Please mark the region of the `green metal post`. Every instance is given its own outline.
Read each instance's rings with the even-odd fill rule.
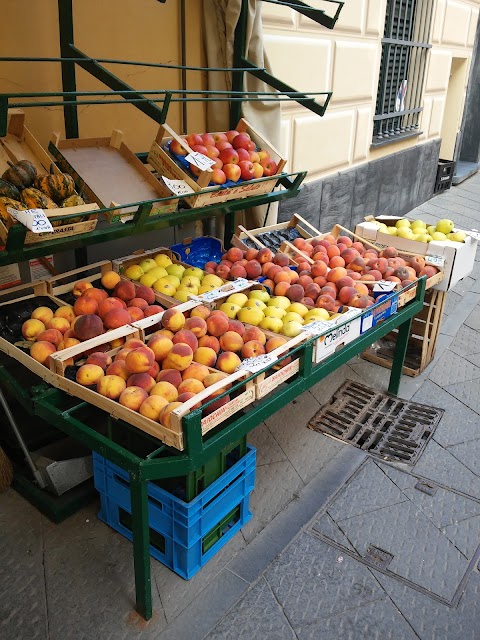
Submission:
[[[73,13],[72,0],[58,0],[59,32],[61,58],[73,57],[70,46],[74,44]],[[64,117],[66,136],[68,138],[79,138],[77,105],[64,105]],[[76,92],[75,62],[61,61],[62,83],[62,90],[65,92]],[[63,101],[70,101],[72,96],[65,96]]]
[[[397,395],[398,393],[406,354],[412,323],[412,318],[410,318],[398,327],[398,331],[397,340],[395,348],[388,390],[392,394]]]
[[[146,621],[152,618],[151,575],[149,548],[149,533],[148,502],[147,481],[143,480],[131,472],[130,477],[131,505],[132,509],[132,525],[134,556],[134,562],[136,597],[136,610]]]
[[[245,40],[246,38],[248,10],[248,0],[242,0],[242,5],[240,15],[235,29],[233,55],[233,67],[238,69],[244,66],[242,62],[246,56]],[[233,101],[230,106],[230,128],[234,129],[237,125],[241,117],[241,101]],[[244,71],[232,71],[232,91],[244,91]],[[225,224],[227,227],[227,220]]]

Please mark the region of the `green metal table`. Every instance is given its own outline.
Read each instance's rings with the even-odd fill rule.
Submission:
[[[398,393],[413,316],[422,311],[427,279],[423,276],[418,282],[415,298],[392,315],[318,364],[313,364],[314,337],[296,347],[283,357],[298,356],[300,360],[299,372],[284,385],[248,407],[248,411],[237,414],[202,438],[201,429],[201,409],[196,409],[183,418],[185,449],[181,452],[166,446],[159,441],[127,424],[108,418],[108,429],[101,433],[90,411],[99,411],[87,403],[45,384],[33,387],[30,400],[34,413],[55,427],[78,440],[130,473],[133,545],[137,612],[147,620],[152,617],[151,578],[150,565],[147,481],[177,477],[193,472],[277,411],[395,328],[399,330],[388,389],[393,395]],[[138,436],[147,441],[147,453],[139,454],[132,444]],[[11,393],[17,393],[17,387],[10,382],[4,371],[0,378],[0,384],[8,386]],[[232,393],[246,382],[258,376],[259,371],[224,393]],[[123,434],[122,442],[118,442],[118,429]],[[19,392],[23,401],[28,401],[24,392]]]

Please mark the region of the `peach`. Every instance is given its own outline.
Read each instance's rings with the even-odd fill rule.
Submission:
[[[258,255],[258,249],[254,248],[250,248],[246,250],[245,254],[245,258],[248,262],[249,261],[256,259]]]
[[[204,379],[203,383],[205,388],[206,388],[227,377],[227,373],[216,371],[218,372],[211,373]],[[224,388],[227,389],[231,388],[231,384],[226,384]]]
[[[182,380],[193,379],[198,379],[201,383],[210,372],[209,368],[202,364],[196,362],[192,362],[192,363],[182,374]]]
[[[143,346],[132,350],[128,353],[125,359],[125,363],[130,373],[146,373],[150,368],[155,360],[155,355],[152,349],[147,346]]]
[[[227,251],[226,256],[227,260],[231,261],[233,263],[237,261],[242,259],[244,257],[244,253],[240,248],[234,247],[232,247]]]
[[[157,376],[160,370],[160,365],[155,361],[150,368],[146,373],[152,377],[152,378],[156,379]]]
[[[276,283],[274,290],[275,297],[276,296],[284,296],[291,285],[289,279],[286,281],[281,281],[283,282]]]
[[[277,337],[270,338],[267,342],[265,346],[265,350],[267,354],[268,353],[281,346],[282,346],[288,342],[289,341],[285,338],[281,336],[275,336]]]
[[[264,248],[260,249],[257,255],[257,259],[260,264],[264,264],[268,262],[272,262],[273,256],[273,254],[271,250],[267,248]]]
[[[93,287],[88,289],[83,293],[81,297],[88,298],[90,297],[96,300],[97,302],[98,303],[104,299],[108,298],[108,293],[104,290]]]
[[[95,352],[88,356],[88,357],[84,364],[94,364],[99,366],[105,371],[112,363],[112,359],[107,353],[101,352]]]
[[[172,341],[175,344],[187,344],[194,352],[198,347],[198,340],[194,333],[186,329],[183,329],[176,333]]]
[[[371,260],[367,263],[372,269],[377,270],[384,274],[389,265],[387,259],[382,257],[380,257],[375,260]]]
[[[177,399],[179,403],[183,403],[190,399],[195,397],[198,394],[191,392],[184,392],[179,395]],[[199,402],[198,403],[192,406],[191,409],[193,410],[201,407],[203,403]]]
[[[331,269],[344,267],[346,263],[344,259],[340,256],[335,256],[329,260],[329,265]]]
[[[114,296],[126,302],[136,297],[135,285],[131,282],[126,280],[122,280],[118,282],[114,289]]]
[[[133,307],[137,307],[143,311],[145,308],[149,306],[146,300],[142,298],[136,297],[127,302],[127,308]]]
[[[127,382],[127,387],[136,386],[143,388],[148,394],[156,384],[155,379],[146,372],[143,373],[138,373],[132,374],[128,377]]]
[[[103,317],[103,321],[104,325],[107,330],[115,329],[128,324],[132,322],[132,318],[129,312],[125,309],[112,309]]]
[[[353,243],[351,239],[347,236],[339,236],[336,241],[337,244],[341,243],[346,245],[347,247],[351,247]]]
[[[128,312],[130,316],[131,320],[131,322],[135,322],[140,320],[144,318],[145,317],[143,312],[140,308],[133,306],[132,307],[128,307]]]
[[[338,289],[339,290],[344,287],[353,287],[354,283],[353,279],[349,276],[345,276],[337,281],[336,285]]]
[[[313,283],[313,279],[310,275],[304,274],[299,276],[298,280],[295,284],[302,287],[304,289],[306,289],[309,285]]]
[[[124,345],[125,343],[125,338],[121,337],[122,338],[118,338],[111,340],[110,341],[110,345],[111,349],[116,349]]]
[[[153,289],[144,285],[140,285],[136,287],[135,294],[135,299],[143,299],[148,305],[152,305],[155,301],[155,293]]]
[[[103,300],[98,304],[97,314],[103,319],[107,313],[114,309],[126,309],[126,304],[119,299],[114,297],[110,297]]]
[[[246,278],[247,274],[246,270],[243,266],[239,265],[235,265],[231,268],[230,273],[230,279],[242,278]]]
[[[352,286],[358,294],[363,295],[367,295],[369,294],[369,290],[367,286],[365,284],[361,283],[356,283]]]
[[[293,302],[297,302],[301,300],[304,296],[305,292],[303,287],[299,284],[295,284],[290,286],[286,293],[286,297],[287,297]]]
[[[57,308],[54,314],[55,317],[60,317],[64,318],[71,324],[75,318],[75,314],[72,307],[68,305],[67,305]]]
[[[316,299],[320,293],[321,288],[319,284],[314,282],[307,286],[305,290],[305,296],[311,298]]]
[[[160,414],[158,421],[165,427],[170,428],[171,426],[171,415],[172,411],[173,411],[179,407],[184,403],[176,401],[178,402],[171,402],[163,408]]]
[[[350,306],[358,308],[365,308],[370,305],[369,304],[370,301],[368,296],[362,295],[361,295],[357,293],[349,300],[348,305]]]
[[[371,269],[368,273],[367,275],[372,276],[373,276],[376,281],[381,280],[383,276],[383,275],[380,271]]]
[[[221,349],[224,351],[240,352],[244,346],[244,342],[241,336],[236,332],[232,331],[228,331],[221,336],[219,340]]]
[[[107,368],[106,373],[107,376],[113,376],[122,378],[126,382],[130,376],[130,373],[127,368],[124,360],[116,360]]]
[[[339,291],[338,295],[338,299],[342,304],[347,305],[349,301],[352,297],[358,293],[356,289],[352,286],[343,286]]]
[[[181,384],[182,380],[182,374],[175,369],[164,369],[158,372],[156,379],[157,382],[164,382],[162,381],[168,382],[176,388]]]
[[[397,269],[396,269],[394,273],[394,275],[400,279],[401,280],[409,279],[410,275],[410,271],[405,267],[401,267]]]
[[[173,341],[166,336],[158,334],[153,334],[148,341],[148,347],[153,351],[156,362],[162,362],[168,355],[173,347]]]
[[[88,288],[92,288],[94,286],[88,281],[77,281],[73,286],[72,293],[75,298],[79,298]]]
[[[30,355],[33,359],[46,366],[48,366],[49,358],[51,354],[55,353],[56,349],[56,346],[50,342],[37,340],[30,348]]]
[[[419,272],[418,277],[425,275],[426,275],[427,279],[431,278],[432,277],[438,273],[438,272],[437,268],[431,265],[427,265]]]
[[[95,314],[98,308],[98,304],[97,300],[92,297],[82,296],[75,301],[73,309],[75,314],[78,316],[81,315]]]
[[[194,334],[197,339],[202,337],[206,335],[207,331],[207,326],[206,322],[202,317],[198,316],[190,316],[186,321],[185,325],[185,329]]]
[[[159,305],[148,305],[144,310],[144,316],[147,317],[153,316],[163,312],[165,310]]]
[[[275,285],[274,281],[270,279],[267,279],[262,282],[263,287],[266,288],[269,293],[271,293],[274,289]]]
[[[154,333],[153,335],[162,335],[169,338],[172,341],[175,334],[173,332],[163,328]]]
[[[286,282],[290,284],[291,282],[289,273],[288,273],[282,269],[282,271],[278,272],[274,277],[273,279],[275,284],[279,284],[281,282]]]
[[[330,282],[335,282],[344,277],[348,275],[347,271],[344,267],[338,266],[340,267],[333,268],[328,272],[327,277],[327,281]]]
[[[349,269],[355,272],[362,272],[365,268],[366,264],[364,258],[360,256],[358,256],[352,261],[348,264]]]
[[[352,247],[351,248],[356,250],[359,254],[359,255],[363,255],[365,252],[365,247],[361,242],[357,241],[356,241],[352,243]]]
[[[218,337],[222,335],[228,331],[229,327],[229,320],[227,316],[221,312],[209,315],[206,322],[208,333],[213,336]]]
[[[336,287],[331,283],[329,284],[334,286],[326,286],[322,288],[320,294],[329,296],[335,299],[338,292]]]
[[[254,340],[259,342],[262,346],[266,344],[266,334],[257,327],[248,327],[243,336],[244,343]]]
[[[192,363],[193,357],[193,350],[186,344],[179,343],[173,345],[172,349],[167,357],[163,362],[162,368],[168,369],[172,368],[182,372]]]
[[[156,422],[158,422],[161,412],[168,403],[166,399],[161,396],[157,395],[153,395],[144,400],[140,406],[139,411],[140,414]]]
[[[318,308],[322,308],[328,311],[333,312],[335,309],[335,299],[327,295],[322,295],[317,298],[315,305]]]
[[[106,375],[101,377],[97,383],[97,392],[102,395],[108,398],[115,400],[119,398],[124,391],[126,387],[126,383],[123,377],[115,375]]]
[[[168,402],[172,402],[176,401],[179,393],[177,389],[174,385],[169,382],[165,381],[158,382],[151,388],[150,393],[151,397],[156,395],[165,398]]]
[[[77,344],[81,344],[79,340],[72,337],[67,338],[66,339],[64,335],[62,340],[57,347],[57,351],[62,351],[60,350],[66,349]]]
[[[113,290],[118,283],[119,283],[121,279],[119,274],[113,271],[108,271],[103,274],[101,278],[101,282],[102,286],[109,290]]]
[[[46,328],[49,329],[55,329],[59,331],[64,334],[69,330],[71,325],[66,318],[62,317],[54,317],[47,323]],[[100,334],[95,334],[98,335]]]
[[[54,312],[48,307],[42,306],[37,308],[33,311],[31,315],[31,319],[35,319],[41,321],[45,325],[47,325],[49,321],[53,318]]]
[[[134,411],[138,412],[142,404],[148,397],[147,392],[142,388],[134,386],[129,386],[131,387],[126,387],[119,397],[119,402],[124,406]]]
[[[289,256],[282,252],[278,252],[274,255],[273,260],[274,264],[282,266],[288,266],[289,262]]]
[[[248,261],[246,267],[245,265],[245,270],[248,278],[252,280],[256,279],[262,275],[262,266],[257,259],[253,259]]]
[[[84,364],[77,370],[76,375],[76,382],[84,386],[89,386],[95,384],[97,384],[100,378],[104,376],[104,372],[103,368],[97,365],[93,364]]]
[[[240,364],[241,360],[238,355],[230,351],[226,351],[221,353],[217,360],[216,367],[221,371],[225,373],[229,374],[233,373]]]
[[[265,348],[263,344],[257,340],[250,340],[244,344],[244,346],[241,351],[242,358],[250,358],[255,357],[261,355],[265,353]],[[222,370],[226,371],[220,367],[217,361],[217,367]]]
[[[335,256],[340,256],[340,249],[335,245],[329,245],[326,252],[329,258],[333,258]]]
[[[161,321],[163,327],[175,333],[183,328],[185,324],[186,319],[183,313],[177,310],[173,306],[173,308],[167,310],[163,315]]]
[[[218,338],[213,336],[205,335],[199,339],[199,348],[204,347],[212,349],[217,355],[220,350],[220,346]]]
[[[123,344],[123,348],[126,349],[134,349],[145,346],[144,343],[141,339],[137,338],[130,338]]]
[[[395,258],[398,256],[398,252],[396,248],[394,247],[388,246],[390,247],[387,247],[382,251],[383,257],[387,258]]]
[[[123,360],[124,361],[126,360],[126,356],[133,350],[128,348],[127,348],[123,348],[119,350],[115,356],[115,361],[119,361]]]
[[[202,364],[208,367],[212,367],[215,365],[217,358],[217,352],[212,349],[212,348],[204,346],[199,346],[197,350],[193,353],[193,360],[198,363]]]
[[[229,331],[232,332],[232,331],[236,333],[240,336],[242,336],[245,332],[245,326],[239,320],[233,319],[229,319]]]
[[[268,279],[274,279],[277,273],[279,273],[282,271],[282,267],[278,265],[275,264],[267,269],[265,276],[266,275]]]
[[[37,336],[37,341],[44,341],[52,343],[57,348],[63,340],[63,334],[56,329],[47,329]]]
[[[189,393],[196,394],[204,390],[204,386],[200,380],[193,378],[185,380],[178,386],[178,393],[179,395],[183,393]]]

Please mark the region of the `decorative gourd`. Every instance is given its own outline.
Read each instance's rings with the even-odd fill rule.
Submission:
[[[54,173],[53,166],[52,164],[49,174],[37,177],[35,181],[35,187],[41,191],[56,202],[60,203],[65,199],[75,194],[75,186],[73,178],[69,175],[64,173]]]
[[[11,223],[12,219],[8,212],[7,212],[6,208],[9,207],[16,210],[25,210],[26,208],[22,203],[18,201],[4,196],[0,196],[0,218],[10,223]]]
[[[62,201],[61,206],[62,208],[69,207],[78,206],[86,204],[84,200],[78,194],[74,194]]]
[[[2,177],[3,179],[12,184],[20,190],[26,189],[32,185],[37,175],[36,169],[32,162],[27,160],[23,160],[14,165],[10,160],[8,163],[10,168],[5,171]]]
[[[34,188],[30,188],[28,189],[24,189],[21,193],[21,201],[25,204],[27,208],[53,209],[57,207],[56,203],[50,198],[39,190]]]
[[[12,199],[16,201],[20,201],[20,193],[18,189],[12,184],[6,180],[0,179],[0,196]]]

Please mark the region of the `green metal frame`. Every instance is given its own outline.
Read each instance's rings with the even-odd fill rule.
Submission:
[[[297,375],[273,393],[258,401],[245,412],[239,414],[204,438],[201,434],[201,409],[194,410],[182,419],[186,450],[180,452],[161,445],[144,458],[140,457],[75,417],[75,413],[87,404],[83,402],[67,410],[62,409],[62,398],[66,395],[57,389],[49,388],[38,393],[33,400],[35,413],[65,433],[79,440],[130,473],[133,522],[133,540],[136,592],[136,609],[146,620],[152,617],[150,582],[147,481],[186,475],[201,466],[228,446],[248,433],[263,421],[286,405],[395,328],[400,329],[390,374],[389,393],[398,393],[413,316],[422,311],[425,292],[426,278],[422,277],[419,281],[414,299],[396,313],[316,365],[312,361],[315,338],[311,339],[292,350],[287,356],[300,355],[300,369]],[[257,373],[239,383],[235,384],[229,392],[233,392],[258,375]],[[158,454],[167,452],[169,456],[158,458]]]

